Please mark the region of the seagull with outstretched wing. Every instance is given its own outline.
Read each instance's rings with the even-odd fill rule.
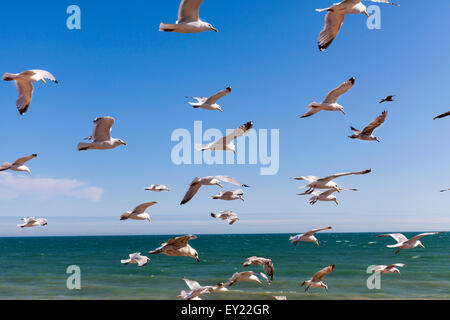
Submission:
[[[200,108],[208,110],[218,110],[223,113],[221,106],[217,104],[217,101],[222,98],[229,94],[232,90],[230,86],[225,89],[220,91],[213,95],[209,97],[188,97],[186,98],[191,98],[197,100],[197,102],[196,103],[190,102],[188,103],[194,107],[192,108]]]
[[[19,158],[12,164],[5,162],[0,166],[0,171],[4,171],[9,170],[20,172],[27,172],[31,175],[31,172],[29,168],[25,165],[26,162],[37,157],[37,154],[32,154],[32,155]]]
[[[355,133],[352,135],[348,137],[352,139],[357,139],[365,141],[375,141],[380,142],[378,138],[377,137],[373,135],[373,131],[384,123],[385,120],[387,115],[387,111],[383,111],[381,115],[379,116],[372,122],[361,131],[350,126],[351,130]]]
[[[302,282],[301,286],[306,286],[305,291],[305,292],[309,290],[310,287],[319,288],[323,288],[327,290],[328,292],[328,287],[322,280],[325,276],[329,275],[335,269],[335,265],[331,265],[323,269],[314,274],[312,278],[309,280]]]
[[[309,110],[300,118],[306,118],[311,116],[323,110],[328,111],[340,111],[345,115],[344,107],[336,102],[339,98],[339,97],[348,91],[352,88],[355,82],[355,78],[352,78],[347,81],[343,83],[338,87],[329,92],[326,97],[322,103],[314,102],[307,106]]]
[[[202,21],[199,17],[199,10],[201,3],[202,5],[203,0],[181,0],[178,12],[178,19],[176,24],[172,24],[162,23],[159,26],[159,31],[171,32],[186,33],[197,33],[211,30],[216,32],[219,31],[209,23]]]
[[[116,139],[111,137],[111,133],[112,127],[115,121],[114,118],[108,116],[96,118],[93,122],[94,122],[94,131],[92,136],[85,138],[85,140],[92,140],[91,143],[80,142],[77,147],[77,151],[82,151],[86,150],[91,149],[103,150],[112,149],[120,145],[127,145],[124,141],[120,139]]]
[[[5,73],[2,78],[2,80],[7,81],[14,81],[16,86],[17,91],[19,96],[16,102],[16,105],[20,114],[23,115],[26,113],[30,105],[34,88],[33,83],[40,81],[46,83],[45,78],[57,84],[58,82],[54,76],[49,72],[45,70],[28,70],[19,74]]]
[[[318,45],[321,52],[326,50],[334,40],[339,32],[342,25],[345,19],[345,14],[364,14],[368,17],[370,16],[365,5],[361,3],[363,0],[344,0],[331,6],[327,8],[321,9],[316,9],[317,12],[322,12],[326,11],[327,13],[325,17],[324,26],[322,30],[319,35]],[[386,0],[368,0],[373,2],[384,3],[399,6]]]
[[[250,121],[236,129],[230,134],[215,141],[208,144],[201,145],[197,144],[195,146],[196,149],[200,151],[211,150],[232,150],[236,155],[236,147],[232,141],[244,135],[253,128],[253,123],[254,122]]]
[[[409,239],[404,236],[404,235],[400,233],[386,234],[379,235],[376,237],[392,237],[397,243],[393,245],[387,245],[388,248],[397,248],[395,254],[397,254],[403,249],[411,249],[420,246],[423,248],[425,248],[421,241],[418,239],[420,239],[425,236],[440,234],[445,233],[443,232],[433,232],[429,233],[422,233],[415,236]]]
[[[450,111],[449,111],[445,113],[444,113],[433,118],[435,120],[440,119],[446,117],[450,115]]]

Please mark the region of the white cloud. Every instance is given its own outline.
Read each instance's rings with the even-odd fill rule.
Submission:
[[[21,196],[29,196],[44,200],[62,196],[71,197],[79,199],[86,199],[95,202],[99,202],[103,194],[103,189],[99,188],[100,187],[89,186],[84,182],[73,179],[34,178],[26,175],[16,175],[9,173],[0,174],[0,200],[6,200],[15,199]]]

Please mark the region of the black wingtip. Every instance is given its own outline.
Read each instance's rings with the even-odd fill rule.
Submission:
[[[230,93],[232,90],[232,88],[231,87],[227,87],[226,90],[228,90]]]
[[[241,186],[249,188],[251,186],[244,184]]]
[[[353,84],[355,83],[355,78],[353,77],[348,80]]]

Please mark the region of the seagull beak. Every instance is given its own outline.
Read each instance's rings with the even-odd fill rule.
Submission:
[[[45,83],[46,84],[47,84],[45,80],[46,79],[41,79],[41,81]]]
[[[151,219],[150,218],[146,219],[150,222],[151,222]]]
[[[221,112],[223,112],[223,110],[221,109],[218,110]]]
[[[423,248],[425,248],[423,244],[418,244]]]
[[[128,144],[126,142],[122,142],[122,144],[126,146]]]
[[[343,110],[339,110],[345,115],[346,115],[345,111]]]
[[[212,27],[211,26],[211,30],[216,31],[214,32],[218,32],[218,30],[216,28]]]
[[[336,199],[335,202],[338,206],[339,204],[337,200]]]
[[[233,150],[234,154],[236,155],[237,154],[235,150]]]
[[[218,186],[219,184],[219,187],[223,188],[223,187],[219,182]]]
[[[244,198],[241,197],[240,199],[244,202],[245,202]]]
[[[340,193],[340,189],[336,187],[335,190]]]
[[[371,17],[370,16],[366,10],[364,13],[367,17]]]

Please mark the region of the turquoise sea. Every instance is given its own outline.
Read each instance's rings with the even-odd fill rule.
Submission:
[[[425,249],[420,248],[405,250],[397,255],[385,245],[395,242],[390,238],[376,238],[374,233],[322,233],[317,235],[321,246],[317,247],[311,243],[301,243],[296,247],[287,240],[291,234],[227,235],[200,235],[190,243],[198,251],[201,263],[189,258],[160,255],[147,255],[152,259],[146,267],[139,268],[135,265],[122,266],[119,260],[127,258],[129,253],[140,252],[145,255],[172,236],[121,236],[0,238],[0,299],[175,299],[181,290],[187,290],[183,277],[198,281],[203,285],[211,285],[225,281],[235,272],[243,270],[241,263],[248,257],[254,255],[272,259],[275,267],[275,277],[271,285],[242,282],[235,284],[230,292],[204,295],[203,299],[273,299],[273,295],[284,295],[290,299],[450,299],[450,234],[446,233],[422,238]],[[401,268],[401,275],[395,274],[381,275],[381,290],[368,290],[366,282],[369,275],[365,272],[369,265],[398,263],[405,263],[407,267]],[[310,293],[306,293],[299,283],[310,278],[316,271],[330,264],[336,264],[336,270],[324,279],[330,291],[312,288]],[[66,270],[69,265],[78,265],[81,270],[81,290],[68,290],[66,286],[67,277]],[[262,271],[262,267],[250,267],[250,270]],[[404,233],[408,237],[416,233]]]

